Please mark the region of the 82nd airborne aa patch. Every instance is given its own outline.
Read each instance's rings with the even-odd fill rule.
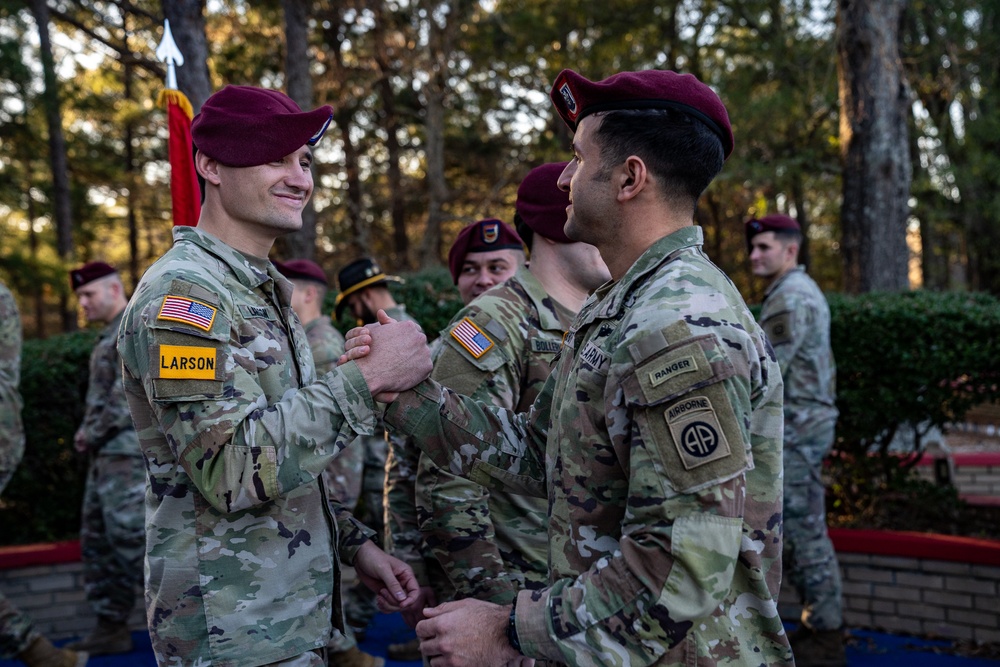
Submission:
[[[687,471],[700,466],[730,456],[730,447],[711,402],[706,396],[695,396],[683,400],[671,406],[664,415],[672,435],[680,458]]]
[[[483,356],[487,351],[493,347],[494,343],[472,320],[466,317],[461,320],[451,331],[451,336],[454,338],[477,359]]]

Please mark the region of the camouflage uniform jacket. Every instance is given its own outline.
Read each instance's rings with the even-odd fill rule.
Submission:
[[[836,367],[830,340],[830,313],[826,299],[815,282],[808,275],[800,265],[786,273],[768,287],[761,310],[760,322],[773,347],[781,368],[784,384],[785,441],[794,442],[815,430],[836,421],[838,414],[836,406]]]
[[[572,320],[572,314],[555,304],[535,277],[523,266],[512,279],[480,296],[456,315],[451,326],[442,334],[443,347],[431,377],[455,392],[501,407],[526,413],[551,371],[552,362],[560,348],[564,334]],[[488,514],[450,501],[463,495],[451,487],[443,503],[433,488],[440,471],[427,456],[421,456],[417,474],[417,493],[418,515],[433,516],[432,522],[424,522],[421,527],[438,560],[444,564],[446,572],[458,574],[451,577],[460,595],[508,603],[519,588],[542,588],[548,580],[546,519],[548,500],[496,490],[488,493]],[[493,343],[481,353],[461,342],[461,330],[475,330]],[[492,530],[496,540],[473,540],[467,549],[455,544],[440,544],[439,534],[454,535],[461,541],[464,536],[484,535]],[[460,479],[453,484],[474,487],[469,493],[471,499],[485,495],[478,484]],[[491,581],[478,586],[474,583],[482,577]]]
[[[134,429],[122,382],[121,365],[117,350],[117,335],[124,310],[110,321],[102,331],[90,356],[88,382],[85,404],[85,411],[81,429],[87,450],[92,455],[141,456],[138,439]]]
[[[353,362],[317,378],[304,332],[290,305],[292,287],[266,259],[250,258],[197,228],[179,227],[174,230],[175,246],[148,269],[126,309],[119,338],[125,389],[147,466],[146,519],[147,532],[146,573],[147,622],[159,664],[211,664],[221,667],[241,667],[271,663],[325,646],[332,634],[331,620],[342,627],[337,549],[348,563],[372,533],[345,513],[337,512],[340,535],[318,477],[331,459],[358,433],[371,433],[375,423],[373,400],[361,373]]]
[[[14,297],[6,285],[0,282],[0,491],[4,485],[3,473],[12,473],[22,458],[24,450],[24,432],[21,418],[22,400],[18,390],[20,373],[22,338],[21,321]]]
[[[321,315],[304,326],[309,346],[311,350],[317,375],[324,374],[336,368],[337,363],[345,348],[345,340],[343,336],[333,325],[329,317]]]
[[[579,665],[792,665],[792,654],[777,611],[781,558],[782,386],[779,368],[765,337],[730,281],[703,253],[701,228],[688,226],[654,243],[617,282],[604,286],[587,301],[569,332],[550,377],[527,415],[486,407],[427,381],[401,396],[387,411],[386,423],[412,434],[435,462],[480,481],[513,489],[548,488],[550,587],[518,594],[516,624],[524,654]]]

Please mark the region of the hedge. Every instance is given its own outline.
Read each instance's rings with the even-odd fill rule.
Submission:
[[[830,295],[833,346],[838,366],[838,403],[841,410],[835,456],[831,458],[830,512],[833,525],[877,527],[879,521],[902,523],[909,529],[982,532],[978,525],[965,526],[957,519],[967,511],[951,487],[939,488],[916,481],[909,469],[920,449],[902,452],[890,451],[888,446],[895,432],[902,426],[916,427],[918,434],[960,420],[971,406],[1000,398],[1000,300],[985,294],[912,292],[902,294]],[[28,439],[26,457],[0,502],[1,543],[10,544],[74,538],[77,534],[85,464],[73,453],[70,440],[81,418],[89,352],[95,333],[85,332],[25,343],[22,383]],[[447,270],[436,269],[410,275],[405,284],[392,289],[432,339],[443,329],[461,304]],[[353,325],[347,315],[338,325],[344,332]],[[941,524],[950,522],[951,530],[941,530]],[[927,525],[913,526],[918,517]],[[916,502],[921,512],[911,511]]]

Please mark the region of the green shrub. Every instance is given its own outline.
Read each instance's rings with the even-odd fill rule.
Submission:
[[[831,511],[841,525],[880,523],[873,515],[880,512],[899,523],[906,519],[906,505],[919,508],[925,519],[939,512],[939,524],[954,524],[955,513],[967,510],[953,489],[940,491],[912,480],[912,469],[924,450],[923,436],[932,428],[960,421],[971,406],[1000,398],[1000,300],[985,294],[915,292],[899,294],[872,293],[858,296],[830,295],[829,300],[832,314],[831,337],[837,365],[838,408],[836,455],[831,460]],[[903,427],[914,432],[910,449],[889,448],[895,435]]]
[[[20,390],[25,405],[23,415],[26,434],[25,456],[0,500],[0,525],[4,526],[0,539],[3,544],[22,544],[70,539],[78,536],[87,460],[72,449],[73,436],[83,416],[90,353],[96,340],[97,331],[85,331],[38,340],[25,341],[22,352],[22,372]]]

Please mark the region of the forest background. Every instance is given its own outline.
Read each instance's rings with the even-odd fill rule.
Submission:
[[[808,232],[804,260],[824,290],[852,293],[915,288],[1000,292],[1000,119],[994,103],[1000,98],[1000,3],[963,0],[829,0],[314,0],[174,0],[169,2],[72,0],[0,1],[0,276],[19,296],[26,337],[43,337],[78,326],[65,270],[96,258],[119,266],[129,287],[172,242],[166,114],[155,104],[167,70],[154,56],[167,17],[187,62],[177,70],[178,86],[197,110],[207,96],[227,83],[261,85],[285,90],[304,107],[332,104],[336,121],[317,151],[316,194],[303,231],[278,242],[273,257],[313,256],[330,274],[361,254],[373,255],[390,271],[405,273],[438,266],[461,227],[485,216],[512,220],[516,184],[537,163],[569,159],[570,133],[552,111],[547,92],[558,71],[569,67],[596,81],[622,70],[657,68],[692,72],[715,89],[728,106],[736,138],[736,151],[700,203],[695,219],[706,231],[706,249],[753,303],[764,289],[747,271],[743,220],[776,211],[794,215]]]

